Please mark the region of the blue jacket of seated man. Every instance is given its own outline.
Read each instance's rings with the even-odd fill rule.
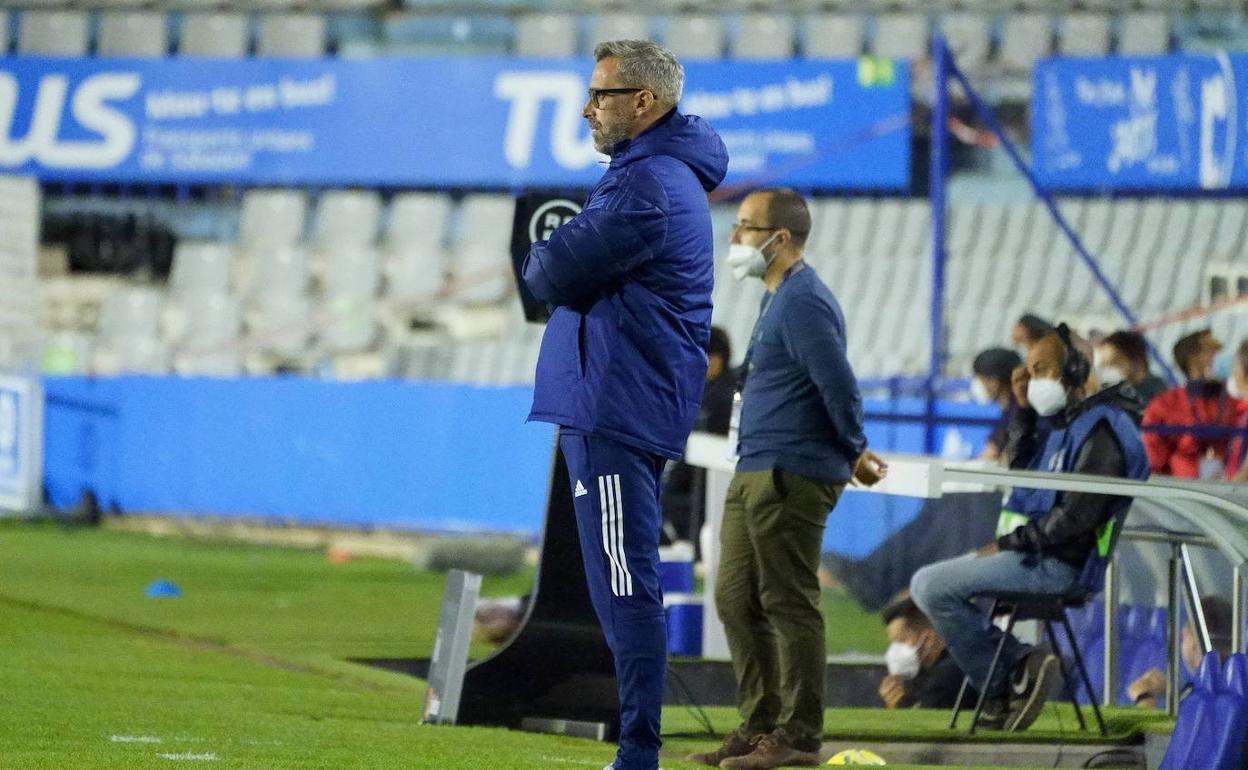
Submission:
[[[726,173],[728,157],[722,140],[702,119],[672,111],[636,137],[617,145],[607,170],[580,213],[530,249],[523,266],[523,279],[534,296],[554,307],[539,354],[530,420],[549,422],[673,459],[681,456],[701,399],[707,364],[714,268],[712,227],[707,193],[719,185]]]
[[[1119,535],[1132,498],[1018,487],[1013,489],[1004,507],[998,527],[998,542],[1002,547],[1056,557],[1081,570],[1078,583],[1091,594],[1100,591],[1108,556]],[[1034,449],[1028,457],[1018,457],[1012,467],[1037,471],[1109,474],[1132,480],[1146,480],[1150,474],[1149,462],[1138,428],[1141,404],[1129,384],[1104,389],[1033,430]]]

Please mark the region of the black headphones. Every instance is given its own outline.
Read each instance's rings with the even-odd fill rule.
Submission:
[[[1062,368],[1060,378],[1061,382],[1069,388],[1075,388],[1083,386],[1086,382],[1091,372],[1091,364],[1087,357],[1074,346],[1071,336],[1071,331],[1066,323],[1060,323],[1055,330],[1065,350],[1065,358]]]

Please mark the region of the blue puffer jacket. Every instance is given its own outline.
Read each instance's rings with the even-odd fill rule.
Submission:
[[[706,371],[713,282],[713,240],[707,193],[721,182],[727,170],[727,151],[717,134],[700,118],[672,112],[644,132],[617,147],[608,169],[580,213],[555,231],[550,240],[533,244],[523,267],[524,280],[535,297],[555,307],[544,334],[537,367],[533,408],[529,417],[620,442],[669,458],[680,458],[699,405]]]

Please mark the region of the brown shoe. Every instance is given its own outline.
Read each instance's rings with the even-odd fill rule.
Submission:
[[[720,768],[735,768],[741,770],[771,770],[782,767],[816,767],[820,765],[817,752],[800,750],[794,746],[792,738],[781,727],[769,734],[764,736],[759,740],[750,754],[726,759],[720,763]]]
[[[721,762],[727,759],[746,755],[751,753],[763,735],[761,734],[750,736],[739,730],[734,730],[725,737],[719,748],[710,752],[689,754],[685,761],[719,768]]]

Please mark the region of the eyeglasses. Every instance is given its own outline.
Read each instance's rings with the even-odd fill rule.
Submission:
[[[742,231],[759,231],[764,232],[777,230],[782,228],[771,226],[756,226],[737,222],[733,224],[731,230],[734,233]]]
[[[590,88],[588,91],[588,100],[596,108],[602,108],[601,97],[607,95],[637,93],[648,89],[638,88],[604,88],[600,89]]]

